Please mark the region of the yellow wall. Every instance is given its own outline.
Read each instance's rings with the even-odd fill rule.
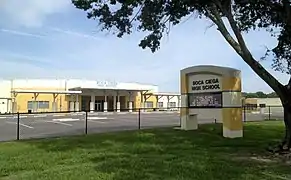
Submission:
[[[27,102],[29,101],[33,101],[34,94],[32,93],[19,93],[16,97],[17,107],[17,111],[20,112],[26,112],[28,111]],[[49,101],[49,109],[38,109],[38,112],[49,112],[53,111],[52,106],[53,99],[53,95],[51,94],[39,94],[36,100],[37,101]],[[64,95],[58,95],[56,99],[57,105],[57,110],[60,111],[67,111],[68,109],[68,96]]]
[[[140,108],[142,107],[141,102],[142,98],[141,100],[142,97],[140,92],[138,92],[136,97],[134,99],[134,107],[136,108]],[[153,108],[156,108],[157,102],[157,100],[155,96],[153,95],[149,97],[146,101],[149,102],[153,102]],[[145,102],[145,97],[144,99],[143,97],[143,102]],[[149,93],[153,93],[150,91],[146,92]],[[147,97],[149,96],[148,94]]]
[[[18,93],[15,99],[16,101],[17,112],[26,112],[28,111],[27,102],[30,101],[34,101],[34,94],[32,93]],[[66,95],[58,95],[56,99],[57,105],[57,111],[68,111],[69,109],[69,101],[71,100],[70,96]],[[51,94],[39,94],[36,100],[37,101],[49,101],[49,108],[47,109],[38,109],[38,112],[49,112],[53,111],[52,106],[53,99],[53,95]],[[137,96],[133,97],[134,102],[133,103],[133,108],[137,109],[142,107],[141,104],[141,93],[137,93]],[[33,90],[37,91],[40,90],[55,91],[59,91],[63,89],[47,89],[34,87],[33,89],[26,88],[24,89],[20,89],[18,88],[13,90]],[[152,102],[153,104],[153,108],[156,108],[157,102],[157,100],[155,96],[150,96],[146,101],[148,102]],[[122,105],[121,109],[122,108],[126,108],[128,106],[127,104],[129,99],[126,95],[125,99],[126,105]],[[81,96],[79,96],[80,110],[82,106],[81,102],[82,104]],[[96,95],[96,101],[100,98]],[[76,98],[72,98],[73,102]],[[101,99],[100,100],[105,98],[101,97],[100,96]],[[143,97],[143,101],[145,101],[145,100]],[[150,93],[152,92],[147,92]],[[152,110],[154,109],[149,109]]]
[[[134,107],[137,108],[141,108],[141,93],[139,92],[138,92],[136,97],[135,95],[134,102]]]
[[[17,93],[16,98],[15,98],[17,105],[16,103],[17,111],[20,112],[27,112],[28,110],[28,106],[27,108],[28,101],[34,101],[34,93]],[[57,111],[67,111],[69,106],[69,96],[60,94],[56,97],[57,107]],[[53,111],[52,106],[53,98],[53,94],[39,94],[36,100],[37,101],[49,101],[49,108],[47,109],[38,109],[38,112],[49,112]],[[56,89],[50,89],[38,88],[34,88],[32,89],[36,91],[38,90],[57,91]],[[27,88],[25,89],[21,89],[24,90],[33,90],[28,88]],[[18,88],[14,90],[22,90]],[[79,101],[81,102],[80,98]]]

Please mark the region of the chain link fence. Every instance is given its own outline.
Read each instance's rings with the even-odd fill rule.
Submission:
[[[28,113],[4,114],[0,115],[0,141],[5,141],[36,138],[44,138],[88,134],[117,131],[133,130],[153,128],[170,127],[181,127],[180,114],[181,107],[176,107],[174,108],[163,109],[155,108],[144,108],[132,109],[132,113],[127,110],[119,112],[114,111],[112,112],[94,112],[88,111],[72,112],[68,111],[58,112]],[[269,106],[258,108],[251,108],[245,105],[242,110],[242,118],[244,122],[271,120],[283,120],[283,106]],[[198,113],[198,124],[217,123],[223,123],[215,117],[211,118],[203,118],[201,114]]]

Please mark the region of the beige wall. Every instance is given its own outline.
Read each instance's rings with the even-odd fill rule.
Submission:
[[[257,102],[258,106],[260,104],[266,104],[268,106],[282,106],[282,104],[279,98],[257,98]]]
[[[186,122],[189,115],[194,114],[198,114],[198,120],[208,120],[215,119],[219,121],[223,122],[223,133],[225,137],[242,137],[242,110],[241,106],[242,104],[240,71],[235,69],[225,67],[213,66],[201,66],[196,66],[185,68],[180,71],[181,85],[181,104],[187,106],[188,106],[188,93],[194,93],[217,92],[222,92],[222,108],[181,108],[180,114],[182,122]],[[214,88],[203,88],[204,85]],[[210,84],[209,83],[212,79],[217,79]],[[201,83],[195,83],[200,81],[202,79]],[[196,85],[201,86],[203,87],[197,87]]]

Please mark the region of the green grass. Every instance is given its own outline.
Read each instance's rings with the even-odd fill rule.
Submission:
[[[206,125],[200,126],[198,131],[183,131],[171,129],[161,129],[112,133],[83,136],[41,140],[29,140],[25,141],[0,143],[0,179],[35,180],[33,179],[42,180],[46,179],[53,180],[82,180],[96,179],[133,180],[157,180],[161,179],[168,180],[230,180],[234,179],[241,180],[258,180],[291,179],[290,165],[269,157],[265,150],[269,143],[274,143],[280,140],[283,135],[283,127],[282,122],[266,122],[262,123],[246,123],[244,131],[245,137],[238,139],[226,139],[222,137],[221,125]]]

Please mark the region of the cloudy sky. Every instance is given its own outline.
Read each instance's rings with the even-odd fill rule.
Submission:
[[[179,92],[179,73],[180,69],[190,66],[205,64],[227,66],[240,69],[242,73],[244,91],[260,91],[271,92],[270,88],[256,75],[252,71],[229,46],[215,28],[208,29],[210,22],[203,20],[191,19],[172,29],[170,36],[163,39],[162,46],[158,52],[153,54],[148,50],[143,50],[137,46],[143,35],[139,32],[120,39],[112,35],[100,32],[98,30],[96,21],[87,19],[85,12],[74,8],[70,0],[0,0],[0,62],[1,66],[0,77],[4,79],[23,78],[76,78],[98,80],[114,80],[122,82],[139,82],[159,85],[160,91],[173,92]],[[248,45],[256,58],[262,57],[265,51],[265,46],[272,47],[276,42],[266,32],[251,32],[245,36]],[[288,77],[283,74],[271,71],[283,83],[287,82]],[[270,70],[270,62],[266,61],[263,65]]]

